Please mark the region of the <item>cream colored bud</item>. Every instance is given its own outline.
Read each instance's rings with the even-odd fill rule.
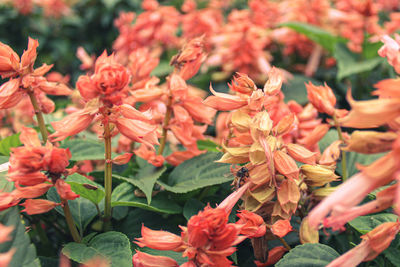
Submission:
[[[305,164],[300,167],[301,171],[305,176],[305,182],[310,186],[323,186],[328,183],[337,179],[340,176],[335,175],[334,171],[322,165],[311,165]]]

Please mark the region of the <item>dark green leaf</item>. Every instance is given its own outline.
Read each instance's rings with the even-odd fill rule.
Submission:
[[[230,170],[230,165],[228,164],[213,162],[219,159],[222,155],[221,153],[207,152],[207,153],[193,158],[182,163],[173,170],[166,181],[157,181],[158,184],[162,186],[168,191],[176,193],[185,193],[208,186],[225,183],[230,181],[234,178],[228,175]]]
[[[335,141],[339,139],[338,136],[337,130],[335,129],[330,129],[326,135],[320,140],[318,144],[319,144],[319,149],[320,147],[321,152],[325,151],[326,148]]]
[[[151,73],[152,76],[165,76],[170,73],[172,72],[173,68],[169,63],[168,61],[161,61],[159,64]]]
[[[115,267],[128,266],[126,267],[132,266],[132,254],[130,246],[130,242],[128,238],[123,234],[119,232],[112,231],[106,233],[100,234],[91,239],[87,244],[79,243],[69,243],[62,249],[62,253],[71,259],[77,262],[82,263],[86,262],[91,259],[97,256],[103,257],[107,259],[111,264],[111,266]]]
[[[295,74],[292,79],[289,80],[288,83],[283,84],[282,91],[284,93],[286,102],[290,100],[294,100],[298,103],[303,105],[307,103],[308,103],[307,91],[305,85],[305,83],[311,82],[315,85],[321,85],[322,83],[312,78],[307,77],[302,75]]]
[[[21,146],[22,144],[20,141],[19,137],[20,133],[18,133],[13,135],[12,135],[0,140],[0,152],[2,155],[9,156],[10,154],[11,148]]]
[[[399,217],[395,215],[390,213],[382,213],[380,214],[364,216],[360,216],[353,220],[349,222],[350,226],[351,226],[360,233],[362,234],[366,234],[368,232],[372,230],[379,225],[386,222],[395,222],[398,218]]]
[[[198,200],[191,198],[193,199],[189,199],[185,204],[183,208],[183,213],[184,217],[188,220],[194,215],[195,215],[206,206],[205,204]]]
[[[316,244],[305,244],[297,246],[284,256],[275,266],[278,267],[294,267],[292,266],[301,267],[324,267],[328,265],[332,261],[340,255],[332,248],[326,245],[320,244]]]
[[[74,140],[69,140],[62,143],[61,147],[64,148],[69,148],[71,152],[72,156],[71,160],[75,161],[88,160],[104,160],[105,156],[105,151],[104,144],[101,143],[93,140],[83,139],[72,139]]]
[[[68,201],[69,205],[72,215],[73,219],[81,234],[82,234],[89,223],[95,218],[97,214],[97,210],[95,205],[90,201],[82,197],[76,198],[78,199]],[[47,196],[48,199],[55,202],[60,203],[60,198],[54,187],[48,191]],[[64,216],[64,213],[62,208],[58,206],[54,209],[58,212]]]
[[[335,49],[334,56],[337,61],[338,67],[337,80],[340,80],[351,75],[365,72],[373,70],[377,66],[383,62],[383,58],[377,57],[361,61],[357,61],[354,54],[351,52],[349,50],[346,46],[342,44],[338,44]]]
[[[221,150],[218,150],[219,145],[214,142],[210,140],[198,140],[197,143],[198,149],[201,150],[206,150],[212,152],[218,152]]]
[[[66,180],[68,184],[70,184],[72,191],[89,200],[95,204],[99,204],[102,199],[104,198],[105,194],[104,187],[99,184],[90,180],[83,176],[79,174],[75,173],[75,174],[68,176]]]
[[[354,152],[348,152],[346,153],[347,159],[347,169],[348,177],[350,177],[359,172],[357,168],[357,164],[356,163],[363,165],[368,165],[384,155],[385,155],[385,153],[373,154],[362,154]],[[341,176],[342,174],[342,166],[340,162],[338,165],[337,171]]]
[[[383,251],[384,256],[395,266],[400,266],[399,248],[396,248],[390,247]]]
[[[136,197],[133,190],[135,190],[134,186],[128,183],[124,183],[119,185],[113,190],[112,197],[112,206],[128,206],[137,207],[157,212],[171,214],[178,214],[182,212],[182,208],[171,199],[170,200],[165,192],[161,192],[154,196],[152,200],[151,205],[147,204],[146,198]]]
[[[139,188],[145,195],[147,199],[147,204],[150,205],[152,198],[152,194],[154,185],[158,178],[165,172],[166,168],[165,166],[158,168],[146,162],[146,164],[140,168],[137,174],[133,177],[124,177],[119,175],[113,174],[113,177],[119,179],[123,180],[132,184]]]
[[[8,267],[19,267],[23,266],[30,267],[39,267],[41,262],[37,259],[36,250],[32,243],[31,245],[30,239],[28,235],[25,231],[25,225],[21,221],[21,216],[17,207],[12,207],[0,213],[0,223],[6,226],[14,226],[14,231],[10,234],[11,240],[0,244],[0,253],[4,253],[9,251],[11,248],[16,250]]]
[[[309,38],[311,40],[319,44],[327,50],[332,53],[333,53],[336,43],[340,42],[344,42],[345,40],[339,37],[333,35],[329,32],[323,29],[316,26],[300,22],[285,22],[287,23],[280,24],[280,26],[284,26],[292,29],[299,33],[303,34]]]

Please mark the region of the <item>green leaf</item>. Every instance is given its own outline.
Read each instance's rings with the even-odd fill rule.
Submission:
[[[311,40],[319,44],[324,48],[330,52],[333,53],[336,43],[341,42],[345,42],[345,40],[344,39],[333,35],[329,32],[323,29],[316,26],[300,22],[286,22],[279,25],[282,26],[287,27],[292,29],[299,33],[303,34],[309,38]]]
[[[152,76],[157,76],[157,77],[161,76],[165,76],[172,72],[173,68],[169,63],[168,61],[161,61],[158,65],[151,73]]]
[[[147,199],[147,204],[150,205],[152,198],[152,194],[154,185],[158,178],[165,172],[166,168],[165,166],[158,168],[146,162],[146,164],[140,168],[137,174],[133,177],[124,177],[119,175],[113,174],[114,178],[120,179],[132,184],[139,188],[145,195]]]
[[[193,199],[189,199],[185,204],[183,208],[183,213],[184,217],[188,220],[194,215],[195,215],[206,206],[206,205],[199,200],[191,198]]]
[[[70,242],[62,249],[62,253],[66,255],[69,258],[77,262],[82,263],[86,262],[91,259],[97,256],[103,257],[107,259],[113,267],[128,266],[126,267],[132,266],[132,254],[130,246],[130,242],[126,235],[119,232],[111,231],[106,233],[100,234],[89,240],[87,244]]]
[[[99,204],[102,199],[104,198],[105,194],[104,187],[99,184],[90,180],[83,176],[79,174],[75,173],[75,174],[68,176],[66,180],[68,184],[70,184],[72,191],[89,200],[95,204]]]
[[[399,248],[388,247],[387,249],[383,251],[384,256],[395,266],[400,266]]]
[[[10,154],[11,148],[21,146],[22,144],[20,141],[19,137],[20,133],[18,133],[13,135],[12,135],[0,140],[0,152],[2,155],[9,156]]]
[[[315,243],[317,244],[305,244],[297,246],[284,256],[275,266],[278,267],[294,267],[292,266],[301,267],[324,267],[328,265],[333,260],[340,256],[334,249],[326,245]]]
[[[8,267],[39,267],[40,265],[39,259],[37,259],[36,250],[33,244],[31,244],[30,239],[28,235],[25,231],[25,225],[21,221],[21,216],[17,207],[12,207],[0,213],[0,223],[6,226],[14,226],[14,231],[10,234],[11,240],[0,244],[0,253],[4,253],[9,251],[11,249],[16,249],[16,250]]]
[[[307,92],[306,88],[305,83],[311,82],[315,85],[321,85],[323,84],[319,81],[312,78],[301,75],[295,74],[292,79],[289,80],[288,83],[284,83],[282,87],[282,92],[284,93],[285,97],[285,102],[289,101],[290,100],[296,100],[297,103],[304,105],[309,102],[308,101]]]
[[[321,151],[321,153],[331,144],[335,141],[339,139],[338,136],[337,130],[335,129],[330,129],[326,135],[319,141],[319,147]]]
[[[337,61],[338,69],[337,80],[340,80],[351,75],[365,72],[373,70],[376,67],[383,62],[383,58],[379,57],[372,58],[362,61],[358,61],[353,53],[343,44],[338,44],[335,49],[334,56]]]
[[[95,205],[90,201],[82,197],[80,197],[73,200],[69,200],[68,202],[72,215],[73,219],[81,234],[82,234],[89,223],[95,218],[97,214],[97,210]],[[54,187],[47,192],[47,198],[52,201],[60,203],[60,198]],[[58,206],[54,209],[59,213],[64,216],[64,210]]]
[[[170,200],[165,192],[161,192],[154,196],[150,206],[147,202],[145,198],[136,197],[134,193],[135,187],[128,183],[122,183],[116,187],[113,191],[112,196],[112,206],[129,206],[136,207],[162,213],[173,214],[179,214],[182,212],[182,208],[171,199]]]
[[[105,7],[109,10],[113,9],[115,5],[119,2],[121,1],[119,0],[102,0],[103,3]]]
[[[206,150],[212,152],[218,152],[221,150],[218,150],[219,145],[214,142],[211,140],[198,140],[197,143],[198,149],[201,150]]]
[[[359,172],[357,168],[357,164],[356,163],[363,165],[368,165],[370,164],[381,157],[387,153],[369,154],[362,154],[354,152],[348,152],[346,153],[347,159],[347,169],[348,177],[350,177]],[[342,170],[341,163],[338,164],[337,172],[341,175],[342,175]]]
[[[157,181],[158,184],[165,188],[165,190],[177,193],[185,193],[208,186],[225,183],[226,182],[232,181],[233,177],[225,174],[228,174],[230,170],[230,165],[228,164],[214,162],[222,156],[222,153],[207,152],[207,153],[201,155],[188,160],[176,167],[169,175],[167,181]]]
[[[70,151],[72,155],[71,160],[75,161],[88,160],[104,160],[105,156],[105,151],[104,144],[101,143],[93,140],[83,139],[74,139],[72,140],[68,140],[63,143],[62,143],[61,147],[64,148],[69,148]]]
[[[352,227],[360,233],[365,234],[381,224],[387,222],[395,222],[398,218],[399,217],[395,215],[390,213],[380,213],[380,214],[364,216],[360,216],[353,220],[349,222],[350,226]]]

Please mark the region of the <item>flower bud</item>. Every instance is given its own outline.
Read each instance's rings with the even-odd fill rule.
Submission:
[[[228,84],[229,88],[234,91],[240,93],[250,95],[253,91],[257,90],[257,88],[254,82],[245,74],[237,72],[232,81],[231,84]]]
[[[397,134],[393,132],[387,132],[365,131],[354,131],[352,134],[347,146],[343,150],[356,152],[358,153],[371,154],[385,152],[391,150],[392,144],[395,140],[397,138]]]
[[[316,165],[314,166],[306,164],[307,165],[302,165],[300,168],[302,173],[306,176],[305,178],[305,182],[310,186],[323,186],[328,183],[337,179],[340,176],[335,175],[334,171],[331,170],[322,165]]]
[[[324,86],[316,86],[311,83],[307,84],[306,85],[308,96],[308,98],[310,102],[320,113],[325,113],[332,116],[334,112],[335,108],[334,107],[336,103],[336,98],[331,88],[325,84]]]
[[[309,225],[308,221],[308,217],[305,217],[302,221],[300,227],[299,235],[300,237],[300,241],[302,244],[309,243],[318,243],[319,241],[319,234],[318,230],[314,229]]]

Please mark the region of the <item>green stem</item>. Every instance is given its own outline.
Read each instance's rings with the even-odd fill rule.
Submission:
[[[291,249],[291,248],[283,238],[279,237],[278,237],[281,242],[288,251],[292,250]]]
[[[63,205],[62,205],[64,212],[65,218],[69,229],[74,241],[77,243],[79,243],[81,242],[81,238],[74,223],[71,212],[69,206],[68,201],[64,199],[61,200]]]
[[[45,123],[43,116],[43,115],[40,109],[36,98],[33,91],[29,90],[28,89],[28,94],[32,103],[37,120],[38,124],[42,137],[44,143],[46,143],[48,138],[48,133],[46,128]]]
[[[104,125],[104,130],[105,152],[105,168],[104,177],[105,197],[104,220],[104,230],[107,231],[110,229],[111,211],[111,205],[112,183],[112,169],[111,146],[111,137],[109,124],[107,121]]]
[[[347,173],[347,165],[346,152],[342,150],[341,152],[342,154],[342,180],[345,181],[346,181],[348,176]],[[336,114],[334,114],[333,117],[334,123],[338,133],[339,140],[342,140],[340,141],[345,142],[341,128],[336,116]]]
[[[170,96],[168,100],[167,107],[166,115],[165,115],[163,124],[162,137],[160,142],[160,146],[158,150],[157,155],[162,155],[163,152],[165,148],[168,130],[168,125],[171,118],[172,112],[172,96]]]

